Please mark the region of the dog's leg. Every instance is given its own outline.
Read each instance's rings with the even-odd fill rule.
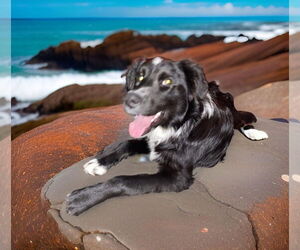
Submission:
[[[132,176],[118,176],[111,179],[106,182],[76,190],[67,196],[66,201],[66,212],[72,215],[78,215],[95,205],[113,197],[122,196],[130,196],[149,193],[170,192],[180,192],[190,187],[193,182],[192,171],[182,170],[171,173],[171,171],[159,171],[158,173],[150,175],[148,174],[143,174]]]
[[[240,129],[240,130],[248,139],[256,141],[259,140],[263,140],[268,138],[268,134],[266,132],[259,130],[255,129],[254,126],[250,125],[248,125],[241,128]]]
[[[127,158],[129,156],[136,154],[147,154],[150,152],[149,149],[148,144],[145,138],[141,139],[135,140],[129,140],[119,143],[115,143],[110,145],[100,152],[91,160],[84,165],[84,170],[87,174],[96,175],[102,175],[106,173],[108,169],[119,162],[123,159]]]
[[[242,134],[246,136],[249,139],[254,141],[267,139],[268,137],[267,133],[263,131],[255,129],[253,125],[250,125],[257,121],[255,115],[249,112],[241,111],[235,111],[233,112],[234,118],[234,128],[240,130]]]

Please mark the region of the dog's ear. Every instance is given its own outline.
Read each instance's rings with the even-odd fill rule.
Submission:
[[[133,61],[133,62],[128,68],[125,73],[122,74],[121,77],[126,77],[126,82],[125,87],[127,91],[133,88],[136,80],[136,74],[137,74],[140,67],[146,60],[145,58],[138,58]]]
[[[198,97],[202,98],[207,94],[208,90],[208,82],[205,75],[203,70],[199,65],[192,61],[188,60],[183,60],[179,62],[179,67],[183,70],[188,85],[189,91],[189,98],[190,100],[196,97]]]

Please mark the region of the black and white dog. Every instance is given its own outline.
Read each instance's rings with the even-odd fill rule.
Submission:
[[[184,60],[177,62],[158,57],[149,59],[139,59],[130,66],[126,73],[126,95],[124,99],[125,111],[131,115],[135,116],[135,120],[129,125],[129,133],[134,139],[110,145],[102,151],[93,159],[84,165],[84,172],[93,175],[102,175],[123,159],[136,154],[150,154],[150,159],[158,162],[159,168],[157,174],[142,174],[131,176],[117,176],[105,182],[73,191],[66,199],[66,208],[68,213],[77,216],[89,208],[110,198],[120,196],[129,196],[157,192],[179,192],[189,188],[193,182],[193,169],[197,167],[212,167],[224,159],[225,154],[234,133],[234,129],[238,129],[247,137],[252,140],[265,140],[268,136],[265,132],[254,129],[251,124],[256,122],[256,118],[252,113],[235,110],[232,94],[222,93],[215,82],[208,82],[202,69],[196,64],[188,60]]]

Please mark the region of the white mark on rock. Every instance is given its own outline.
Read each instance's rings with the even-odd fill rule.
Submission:
[[[102,240],[100,236],[98,234],[96,237],[97,242],[100,242]]]
[[[281,175],[281,179],[287,182],[289,182],[289,175],[283,174],[285,175]]]

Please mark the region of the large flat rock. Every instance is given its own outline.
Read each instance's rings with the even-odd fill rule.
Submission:
[[[101,182],[117,175],[131,175],[139,173],[152,173],[156,171],[156,166],[154,162],[141,163],[138,156],[127,159],[114,167],[104,176],[90,176],[83,173],[82,166],[89,158],[83,160],[65,169],[48,181],[42,191],[42,197],[50,202],[51,206],[49,212],[57,223],[59,229],[72,243],[81,245],[86,249],[215,249],[287,249],[288,243],[288,183],[282,179],[282,175],[288,174],[288,124],[265,120],[259,120],[257,127],[266,131],[270,138],[265,141],[256,142],[250,141],[238,132],[236,132],[226,157],[225,161],[210,169],[195,169],[195,181],[189,190],[178,193],[168,193],[152,194],[130,197],[113,198],[95,206],[79,216],[71,216],[66,214],[64,201],[65,195],[75,189]]]

